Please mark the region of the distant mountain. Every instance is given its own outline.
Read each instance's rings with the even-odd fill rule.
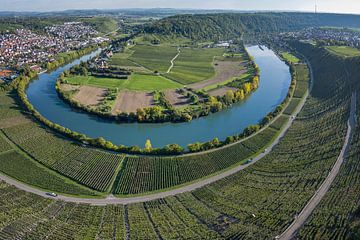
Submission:
[[[127,9],[117,9],[101,10],[97,9],[81,10],[71,10],[48,12],[18,12],[4,11],[0,11],[0,17],[5,17],[26,16],[33,17],[31,16],[41,17],[45,17],[54,16],[58,17],[71,16],[86,16],[109,15],[131,16],[135,16],[142,17],[140,16],[155,17],[165,17],[182,14],[205,14],[214,13],[237,12],[247,12],[245,11],[218,10],[209,10],[187,9],[160,8],[147,9],[137,8],[131,8]]]

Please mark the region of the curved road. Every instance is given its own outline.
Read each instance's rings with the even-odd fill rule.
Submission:
[[[293,222],[281,235],[276,237],[276,239],[289,240],[293,238],[296,233],[303,225],[317,206],[328,191],[331,185],[340,171],[340,168],[349,150],[350,146],[350,139],[353,133],[354,127],[355,129],[356,120],[355,116],[356,112],[356,92],[352,94],[351,101],[351,105],[350,116],[348,122],[348,127],[347,132],[343,146],[339,156],[332,169],[327,177],[319,188],[307,204]]]
[[[51,197],[46,194],[47,192],[30,186],[13,179],[4,175],[0,173],[0,179],[11,185],[13,185],[19,189],[47,198],[61,200],[66,202],[81,203],[102,206],[112,204],[127,204],[145,202],[163,198],[187,192],[193,191],[227,177],[232,175],[254,164],[261,159],[271,152],[274,147],[278,144],[287,131],[291,126],[295,118],[290,118],[290,119],[273,142],[269,145],[266,151],[262,153],[257,156],[249,163],[238,166],[221,173],[213,176],[188,185],[183,186],[172,190],[146,195],[135,197],[121,198],[117,198],[111,195],[106,198],[102,199],[90,198],[81,198],[59,195],[55,198]],[[295,112],[294,112],[293,116],[297,116],[303,107],[309,94],[308,90],[303,97]],[[310,82],[312,87],[313,77],[312,71],[310,65],[308,64],[311,73],[310,76]]]
[[[123,204],[127,204],[143,202],[154,200],[183,193],[192,191],[227,177],[236,173],[246,168],[255,163],[270,153],[273,148],[278,144],[281,139],[286,133],[292,124],[295,119],[291,118],[281,132],[273,142],[268,146],[267,151],[260,154],[253,159],[252,162],[242,165],[240,165],[222,173],[216,175],[194,183],[181,187],[171,190],[147,195],[135,197],[123,198],[116,198],[111,195],[104,199],[84,198],[80,198],[58,195],[55,199],[62,200],[66,202],[82,203],[94,205]],[[37,189],[17,181],[4,175],[0,174],[0,179],[22,190],[29,192],[48,198],[53,198],[48,196],[45,191]],[[299,113],[306,101],[308,95],[308,91],[303,98],[297,109],[294,114],[295,117]]]

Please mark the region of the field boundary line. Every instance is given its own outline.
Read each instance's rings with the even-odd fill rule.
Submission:
[[[265,151],[253,158],[253,161],[245,164],[234,167],[226,171],[208,178],[195,182],[191,184],[170,190],[151,194],[132,197],[127,197],[117,198],[112,195],[108,195],[108,197],[104,199],[95,199],[72,197],[64,196],[59,194],[56,199],[61,200],[67,202],[79,203],[83,203],[92,205],[101,206],[119,204],[125,205],[135,203],[140,203],[155,200],[188,192],[193,191],[200,188],[230,176],[254,164],[270,153],[272,152],[272,150],[280,141],[285,135],[291,126],[295,119],[291,118],[286,124],[275,139],[268,147],[268,151]],[[47,198],[54,198],[45,194],[47,193],[28,186],[20,182],[10,179],[4,175],[0,174],[0,179],[5,181],[12,185],[16,186],[18,188],[41,196]],[[308,90],[303,99],[299,104],[293,116],[295,116],[300,112],[306,101],[308,94]]]
[[[124,205],[134,203],[140,203],[177,195],[183,193],[190,192],[230,176],[254,164],[270,153],[271,153],[273,149],[281,140],[285,135],[295,120],[295,116],[299,114],[305,104],[310,92],[308,88],[293,114],[294,117],[289,119],[287,123],[283,125],[283,129],[280,130],[279,133],[267,147],[267,150],[262,152],[253,158],[253,160],[244,164],[236,166],[224,171],[208,177],[201,180],[172,189],[168,190],[164,189],[164,191],[160,192],[146,194],[137,196],[121,197],[116,198],[111,193],[106,199],[97,199],[73,197],[58,195],[56,199],[61,200],[66,202],[81,203],[100,206],[118,204],[122,204]],[[33,193],[46,198],[50,198],[54,199],[53,197],[49,196],[44,192],[26,185],[26,184],[10,179],[0,173],[0,180],[3,180],[15,186],[20,189]],[[312,74],[310,74],[310,83],[313,83]],[[311,70],[310,65],[308,70]],[[280,114],[275,119],[282,115]],[[230,147],[228,145],[224,147]]]
[[[280,118],[281,115],[288,115],[289,117],[294,116],[297,111],[297,110],[301,105],[301,109],[305,103],[304,101],[306,101],[312,88],[313,77],[312,73],[309,77],[309,88],[303,96],[302,98],[295,98],[300,100],[300,101],[297,106],[293,113],[294,114],[288,114],[290,115],[284,113],[286,109],[289,105],[292,99],[293,100],[294,99],[294,95],[296,87],[294,89],[291,93],[291,97],[286,105],[280,113],[268,123],[258,131],[253,134],[238,141],[225,145],[221,147],[198,152],[191,153],[187,153],[179,155],[181,157],[193,156],[200,155],[208,153],[215,152],[219,150],[225,149],[241,143],[259,134],[264,131]],[[308,63],[308,68],[310,72],[312,71],[310,66]],[[297,81],[296,79],[296,83],[297,85]]]

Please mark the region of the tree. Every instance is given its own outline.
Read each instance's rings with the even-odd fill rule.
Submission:
[[[234,99],[234,92],[232,90],[228,90],[225,94],[224,98],[225,102],[225,103],[229,105],[233,103]]]
[[[176,144],[170,144],[166,146],[165,146],[164,150],[168,153],[177,154],[179,154],[183,152],[184,150],[180,145]]]
[[[244,90],[242,89],[238,89],[240,90],[236,91],[235,96],[236,100],[239,101],[244,99],[245,97]]]
[[[218,138],[214,138],[212,141],[212,144],[215,146],[219,146],[220,144],[220,142]]]
[[[147,152],[151,152],[152,148],[152,145],[150,140],[148,138],[145,143],[145,151]]]
[[[234,142],[235,141],[233,136],[228,136],[225,141],[226,144],[229,144]]]
[[[244,89],[245,95],[249,94],[251,91],[251,84],[249,83],[245,83],[244,85]]]
[[[197,152],[201,150],[201,143],[199,142],[195,142],[197,143],[189,144],[188,147],[189,151],[192,152]]]

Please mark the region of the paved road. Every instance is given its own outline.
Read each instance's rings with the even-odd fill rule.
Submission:
[[[291,126],[294,120],[295,119],[291,118],[281,131],[275,140],[268,146],[267,151],[260,154],[253,159],[252,162],[242,165],[236,167],[229,170],[216,175],[194,183],[181,187],[172,190],[146,195],[137,197],[121,198],[116,198],[110,195],[106,198],[102,199],[86,198],[79,198],[59,195],[55,198],[66,202],[81,203],[103,206],[103,205],[116,204],[127,204],[143,202],[159,199],[195,190],[232,175],[250,166],[269,154],[272,150],[279,142],[283,137]],[[32,187],[17,181],[6,176],[0,173],[0,179],[22,190],[36,194],[46,198],[53,198],[46,194],[46,192]],[[308,90],[292,116],[297,116],[303,107],[309,94]],[[313,75],[311,71],[310,79],[311,84],[313,81]],[[311,70],[311,65],[308,65],[310,69]]]
[[[174,62],[178,57],[180,54],[181,52],[179,47],[177,50],[178,52],[176,56],[171,60],[171,65],[167,71],[167,73],[170,73],[172,69],[174,66]]]
[[[340,168],[349,150],[350,146],[350,140],[354,130],[356,121],[356,116],[355,118],[356,110],[356,92],[352,94],[351,101],[351,105],[350,116],[348,122],[348,127],[347,132],[343,146],[339,156],[328,176],[307,204],[293,222],[280,236],[276,237],[278,239],[285,240],[289,240],[293,238],[295,234],[303,225],[317,206],[328,191],[331,185],[340,171]]]
[[[167,197],[195,190],[217,181],[234,174],[246,168],[255,163],[264,157],[271,152],[271,151],[279,142],[293,123],[294,119],[291,118],[278,136],[274,141],[267,149],[267,151],[260,154],[252,160],[252,162],[242,165],[241,165],[219,174],[191,184],[171,190],[137,197],[121,198],[116,198],[110,195],[110,196],[104,199],[80,198],[66,196],[60,195],[55,198],[67,202],[82,203],[94,205],[124,204],[136,203],[149,201]],[[29,192],[48,198],[53,198],[45,194],[46,192],[32,187],[24,184],[1,174],[0,175],[0,179],[22,190]],[[295,117],[299,113],[303,106],[309,93],[306,93],[294,114]]]

